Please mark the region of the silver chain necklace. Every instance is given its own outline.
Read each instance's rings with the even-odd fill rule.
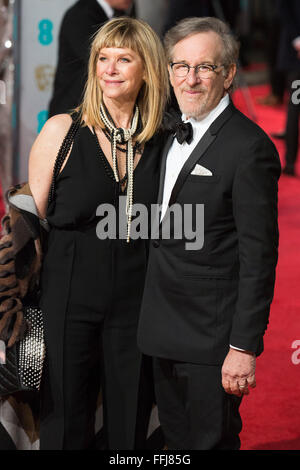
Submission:
[[[132,139],[137,129],[139,118],[139,110],[137,105],[135,106],[135,110],[130,129],[122,128],[116,128],[114,124],[109,119],[102,103],[100,105],[100,115],[103,122],[112,137],[111,143],[111,147],[113,170],[115,180],[119,183],[119,176],[117,166],[117,143],[127,143],[126,161],[127,171],[128,172],[127,179],[126,211],[127,219],[127,242],[129,242],[132,217],[133,203],[133,184],[134,162],[134,152],[132,143]]]

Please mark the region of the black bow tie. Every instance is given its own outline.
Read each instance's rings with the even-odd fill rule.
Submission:
[[[178,115],[171,112],[166,112],[164,118],[163,125],[165,130],[173,132],[178,142],[181,144],[186,141],[189,145],[193,138],[193,128],[191,123],[184,123]]]

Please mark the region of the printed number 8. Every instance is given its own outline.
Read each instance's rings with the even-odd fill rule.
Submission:
[[[52,30],[53,30],[53,22],[47,19],[45,19],[40,21],[39,25],[39,29],[40,33],[38,38],[41,44],[44,45],[49,45],[53,40]]]
[[[38,125],[37,130],[37,134],[38,132],[39,134],[48,118],[48,112],[47,110],[43,110],[39,112],[37,116]]]

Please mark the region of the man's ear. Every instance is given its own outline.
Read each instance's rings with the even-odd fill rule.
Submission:
[[[231,64],[228,71],[227,75],[224,82],[224,86],[225,90],[228,90],[230,87],[236,74],[237,70],[236,64]]]

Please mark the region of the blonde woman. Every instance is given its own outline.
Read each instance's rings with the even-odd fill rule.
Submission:
[[[160,156],[163,141],[159,131],[168,90],[168,84],[163,48],[154,31],[143,21],[124,17],[110,20],[95,35],[91,48],[88,77],[83,101],[78,110],[80,125],[69,153],[52,188],[50,203],[48,199],[56,156],[72,122],[71,116],[67,114],[57,115],[48,120],[32,148],[29,166],[29,182],[40,216],[47,219],[51,227],[42,275],[41,304],[45,319],[47,358],[42,395],[40,449],[93,449],[95,411],[98,390],[97,385],[101,381],[103,394],[104,424],[110,449],[131,449],[142,446],[147,423],[140,418],[148,414],[142,406],[146,399],[138,392],[145,388],[141,377],[147,375],[144,364],[146,360],[137,349],[136,332],[147,261],[147,240],[134,237],[132,232],[133,204],[138,203],[150,208],[157,198]],[[100,225],[105,216],[98,208],[106,204],[116,209],[117,219],[121,216],[125,222],[125,230],[116,224],[116,238],[109,232],[106,238]]]

